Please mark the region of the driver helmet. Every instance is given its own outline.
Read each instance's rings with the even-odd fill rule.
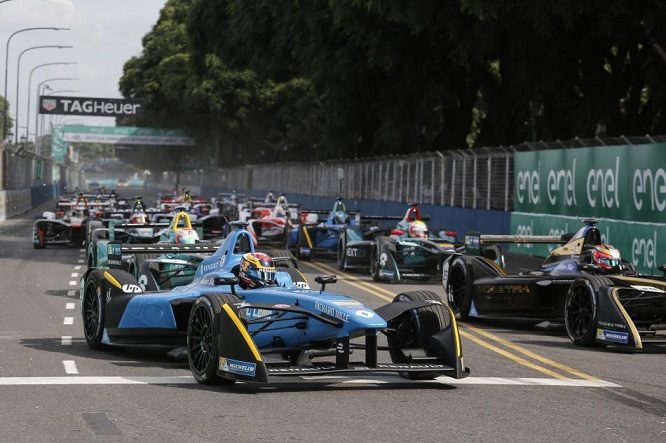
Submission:
[[[423,221],[417,220],[409,223],[408,235],[412,238],[427,238],[427,225]]]
[[[347,215],[345,211],[339,210],[334,212],[334,222],[337,224],[346,224],[347,220]]]
[[[177,230],[175,238],[175,244],[194,244],[199,241],[199,237],[197,231],[193,229],[186,228],[182,228]]]
[[[617,268],[621,265],[621,256],[619,250],[611,245],[607,244],[602,244],[593,247],[591,257],[592,255],[592,262],[598,265],[602,269],[608,271]]]
[[[136,213],[131,216],[129,220],[131,224],[147,224],[147,220],[146,215],[145,213]]]
[[[240,263],[239,274],[239,278],[244,287],[251,289],[265,286],[275,284],[276,273],[276,269],[272,258],[266,254],[257,252],[253,253],[247,253],[242,256]]]

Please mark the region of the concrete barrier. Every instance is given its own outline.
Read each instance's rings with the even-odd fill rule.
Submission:
[[[6,190],[0,191],[0,221],[18,214],[24,213],[33,207],[32,205],[31,190],[29,189],[25,189],[21,190]]]

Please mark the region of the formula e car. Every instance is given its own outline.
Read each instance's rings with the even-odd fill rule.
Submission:
[[[398,220],[397,228],[382,232],[374,231],[371,239],[343,238],[344,243],[341,247],[338,256],[338,265],[340,269],[370,269],[373,280],[380,281],[399,282],[407,279],[424,280],[439,278],[441,270],[441,262],[461,246],[456,244],[456,233],[448,230],[441,231],[436,235],[430,232],[425,223],[428,219],[423,217],[420,210],[416,204],[411,204],[403,217],[366,217],[371,220]]]
[[[57,200],[55,212],[46,211],[38,218],[33,223],[33,247],[39,249],[44,248],[48,245],[64,245],[79,246],[83,244],[85,239],[86,225],[90,212],[90,206],[87,199],[84,195],[80,194],[75,201],[64,199]]]
[[[331,211],[305,209],[300,212],[299,223],[292,226],[287,241],[287,248],[291,251],[300,259],[308,260],[318,257],[330,257],[336,259],[343,255],[348,241],[372,240],[375,236],[383,232],[379,227],[368,225],[369,220],[373,217],[366,218],[361,216],[359,212],[347,211],[346,206],[342,198],[337,198]],[[327,215],[326,219],[320,222],[319,215]]]
[[[666,278],[638,275],[631,263],[621,259],[619,251],[609,245],[603,245],[595,219],[584,219],[584,226],[575,233],[561,236],[513,236],[468,234],[466,255],[454,254],[443,265],[443,283],[451,306],[461,319],[488,318],[530,319],[537,323],[542,321],[563,322],[569,337],[574,344],[588,346],[598,344],[641,349],[644,343],[666,343]],[[541,267],[533,271],[510,275],[491,260],[473,253],[482,245],[498,243],[536,243],[559,244],[544,261]],[[663,265],[659,269],[666,271]]]
[[[409,378],[429,379],[442,375],[458,378],[466,377],[469,372],[464,366],[458,330],[453,312],[432,293],[425,291],[408,292],[397,296],[393,302],[374,311],[349,297],[325,291],[325,286],[336,282],[335,276],[320,276],[315,279],[321,286],[320,290],[310,289],[299,273],[279,268],[273,284],[253,289],[242,289],[235,271],[243,254],[255,251],[252,235],[239,224],[218,251],[201,263],[191,284],[168,291],[150,291],[155,282],[142,283],[126,272],[116,269],[89,269],[81,279],[81,302],[84,334],[89,347],[97,349],[110,344],[186,344],[190,370],[197,381],[204,384],[231,383],[238,381],[268,383],[271,376],[296,376],[333,373],[374,372],[397,372]],[[378,357],[379,351],[389,351],[392,363],[382,363]],[[356,362],[349,358],[355,350],[364,350],[364,360]],[[378,333],[387,335],[389,346],[378,346]]]
[[[286,240],[289,233],[289,228],[298,217],[299,205],[288,203],[286,196],[280,193],[273,207],[266,207],[263,202],[257,207],[247,210],[240,211],[240,220],[249,222],[247,230],[252,234],[256,245],[276,245],[282,247],[286,244]]]

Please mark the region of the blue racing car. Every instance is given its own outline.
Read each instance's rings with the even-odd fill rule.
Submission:
[[[269,376],[309,375],[342,372],[396,372],[411,379],[431,379],[441,375],[459,378],[467,376],[469,372],[464,366],[458,328],[452,311],[432,292],[416,291],[399,294],[393,302],[374,310],[349,297],[325,291],[325,287],[337,282],[334,275],[316,277],[321,289],[312,289],[296,268],[277,266],[269,256],[255,251],[251,235],[245,228],[246,223],[234,222],[235,228],[217,251],[199,264],[192,283],[166,291],[151,291],[156,282],[139,282],[131,274],[119,269],[89,269],[81,279],[81,303],[85,339],[93,350],[112,344],[186,344],[190,369],[198,382],[208,384],[241,381],[269,383]],[[383,363],[378,357],[379,351],[389,351],[391,363]],[[380,346],[377,339],[380,333],[387,337],[388,346]],[[349,358],[359,350],[359,362]],[[175,253],[179,248],[196,245],[174,246]]]

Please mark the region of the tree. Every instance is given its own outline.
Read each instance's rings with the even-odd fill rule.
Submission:
[[[7,105],[7,114],[6,118],[0,111],[0,135],[5,134],[5,127],[9,132],[13,126],[13,120],[9,113],[9,104],[4,97],[0,96],[0,110],[4,110]]]

